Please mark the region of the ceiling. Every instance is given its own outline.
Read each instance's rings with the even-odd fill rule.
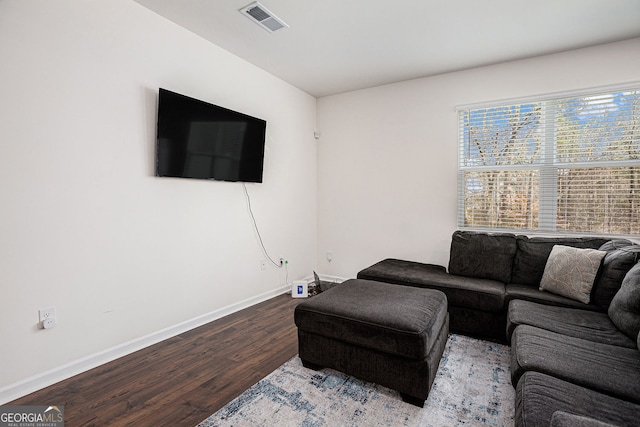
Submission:
[[[291,27],[272,34],[238,12],[254,0],[134,0],[147,8],[314,96],[320,97],[400,81],[633,38],[640,37],[640,0],[328,0],[260,0],[261,4]]]

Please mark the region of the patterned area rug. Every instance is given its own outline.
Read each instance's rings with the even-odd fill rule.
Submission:
[[[198,427],[225,426],[436,426],[514,426],[514,391],[510,383],[509,364],[509,347],[458,335],[450,335],[433,386],[423,408],[404,403],[397,392],[375,384],[365,382],[330,369],[316,371],[304,368],[299,358],[294,357],[227,405],[201,423]]]

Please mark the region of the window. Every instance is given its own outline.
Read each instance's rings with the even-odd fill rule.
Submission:
[[[506,105],[459,108],[459,226],[473,228],[595,233],[606,234],[640,234],[640,87],[588,94],[514,102]]]

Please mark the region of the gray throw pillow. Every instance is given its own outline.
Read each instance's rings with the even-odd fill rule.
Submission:
[[[560,245],[555,245],[552,250],[547,261],[539,289],[557,294],[588,304],[590,301],[591,291],[603,258],[607,252],[593,249],[583,249]]]
[[[609,241],[609,239],[594,237],[559,237],[555,238],[545,237],[536,237],[528,238],[527,236],[517,235],[517,249],[513,264],[513,271],[511,279],[511,283],[524,285],[539,288],[541,279],[549,256],[553,246],[558,245],[569,246],[579,248],[598,249],[604,244]]]
[[[626,274],[636,263],[640,257],[640,245],[637,245],[628,240],[618,239],[606,243],[597,249],[608,252],[603,260],[601,269],[592,290],[591,297],[591,303],[598,305],[604,310],[607,310],[613,298],[620,288],[622,282]]]
[[[614,297],[608,310],[609,317],[619,330],[632,339],[637,339],[640,329],[640,263],[637,263],[626,275],[618,292]]]

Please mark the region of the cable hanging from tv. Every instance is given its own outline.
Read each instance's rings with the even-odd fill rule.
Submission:
[[[286,261],[278,262],[274,261],[272,257],[268,253],[264,244],[262,237],[260,233],[253,213],[249,194],[245,183],[243,182],[242,184],[248,209],[253,225],[254,229],[256,232],[262,250],[265,256],[275,267],[280,268],[286,266]]]

